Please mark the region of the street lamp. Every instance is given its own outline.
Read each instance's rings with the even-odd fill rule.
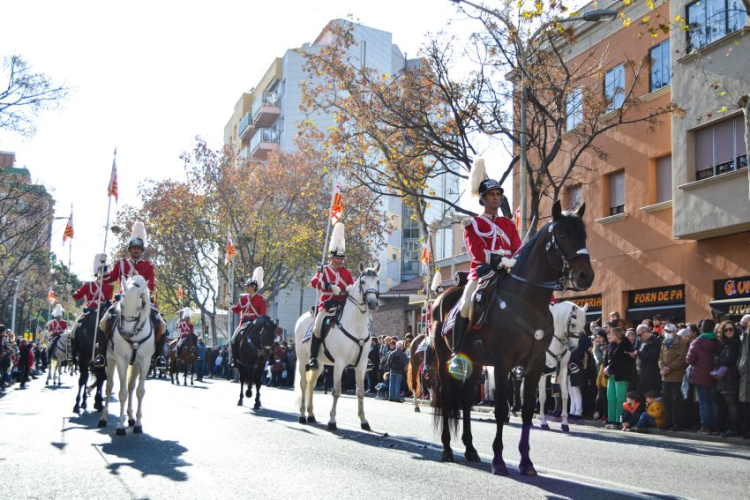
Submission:
[[[519,143],[520,169],[519,184],[521,215],[521,227],[520,236],[522,241],[527,231],[526,188],[526,175],[528,163],[527,156],[527,143],[526,96],[528,89],[526,85],[526,66],[531,53],[533,42],[541,33],[551,25],[580,21],[589,22],[600,22],[612,20],[617,16],[617,12],[609,9],[594,9],[579,16],[552,19],[539,26],[527,40],[526,45],[522,48],[519,62],[521,73],[520,119]],[[454,3],[459,4],[464,3],[503,21],[503,17],[498,12],[465,0],[448,0]],[[519,46],[522,43],[519,38]]]

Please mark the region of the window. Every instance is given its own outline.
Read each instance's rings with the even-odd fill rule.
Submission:
[[[581,184],[569,187],[566,191],[567,197],[567,210],[571,211],[576,209],[580,207],[583,202],[582,190],[582,186]]]
[[[650,93],[669,85],[671,80],[670,69],[670,49],[669,40],[667,40],[652,48],[650,52],[651,65],[650,80]]]
[[[694,51],[727,35],[744,27],[746,15],[741,0],[699,0],[687,5],[687,21],[689,26],[688,37],[688,52]]]
[[[671,155],[656,159],[656,203],[660,203],[672,200],[672,164]]]
[[[744,122],[743,115],[738,115],[701,129],[695,131],[695,150],[696,172],[695,179],[700,180],[731,171],[747,167],[747,154],[744,139]]]
[[[566,130],[570,131],[574,129],[582,123],[583,119],[583,96],[580,88],[576,88],[569,93],[566,100]]]
[[[616,173],[609,175],[610,199],[610,204],[609,216],[624,213],[625,199],[625,177],[624,170]]]
[[[607,102],[607,112],[621,108],[624,102],[624,94],[625,80],[624,65],[621,64],[606,72],[605,79],[604,91]]]

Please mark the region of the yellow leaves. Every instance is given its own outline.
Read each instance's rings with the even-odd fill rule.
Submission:
[[[727,112],[729,108],[725,105],[726,106],[723,106],[716,111],[719,113],[723,113]]]
[[[622,23],[624,27],[629,27],[631,24],[631,18],[626,16],[625,15],[622,11],[620,14],[621,20],[622,18]],[[624,0],[627,1],[629,0]]]
[[[653,11],[655,7],[654,4],[654,0],[646,0],[646,4],[649,8],[649,9]]]
[[[641,23],[644,24],[648,24],[650,20],[650,16],[646,15],[641,19]]]
[[[681,19],[682,19],[680,15],[679,14],[675,16],[674,20],[679,23]]]

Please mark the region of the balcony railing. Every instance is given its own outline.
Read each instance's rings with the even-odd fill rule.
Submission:
[[[247,132],[254,132],[254,127],[252,123],[252,113],[246,113],[241,120],[239,126],[239,135],[240,139],[243,139]]]
[[[260,128],[250,141],[250,154],[255,158],[265,158],[269,150],[278,148],[280,138],[280,133],[274,128]]]
[[[281,112],[278,94],[271,92],[264,92],[261,97],[253,102],[252,111],[252,120],[255,125],[259,127],[270,127],[280,114]]]

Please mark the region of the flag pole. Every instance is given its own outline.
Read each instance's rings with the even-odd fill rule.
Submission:
[[[71,309],[72,285],[72,237],[70,237],[69,252],[68,275],[68,297],[67,302],[68,316],[68,320],[71,321]],[[71,213],[70,220],[72,221],[73,204],[71,202]]]
[[[111,207],[112,192],[108,192],[108,205],[105,228],[105,232],[103,252],[106,259],[106,252],[110,221]],[[97,307],[96,318],[94,332],[94,336],[92,344],[92,350],[91,361],[93,361],[95,357],[101,309],[100,304]],[[98,282],[98,292],[103,294],[102,285],[103,287],[103,273],[99,273]],[[113,172],[115,168],[116,156],[116,149],[115,147],[113,163]],[[102,295],[102,301],[105,299]],[[113,181],[110,178],[110,183]]]
[[[331,225],[331,218],[333,206],[335,198],[335,189],[338,177],[338,169],[337,169],[333,178],[331,200],[327,216],[327,225],[322,254],[321,269],[325,264],[326,254],[326,250],[328,245],[328,241]]]

